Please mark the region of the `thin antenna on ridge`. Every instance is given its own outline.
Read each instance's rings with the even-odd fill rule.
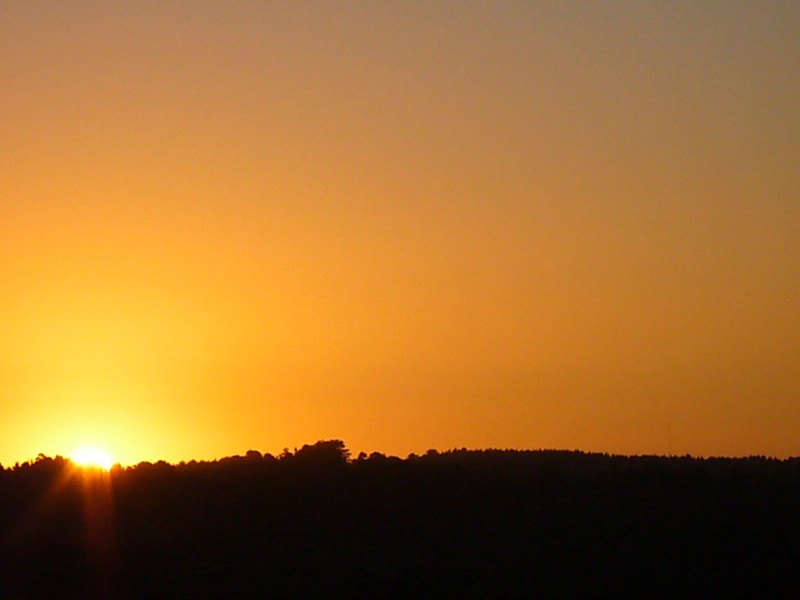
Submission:
[[[672,430],[671,421],[668,421],[668,456],[671,457],[673,456],[672,451]]]

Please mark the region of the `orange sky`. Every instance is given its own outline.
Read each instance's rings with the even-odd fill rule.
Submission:
[[[0,464],[97,444],[124,462],[221,457],[254,448],[275,453],[320,439],[342,438],[351,449],[401,454],[456,447],[570,448],[628,453],[800,455],[800,5],[796,2],[398,2],[84,1],[61,3],[30,0],[0,7]]]

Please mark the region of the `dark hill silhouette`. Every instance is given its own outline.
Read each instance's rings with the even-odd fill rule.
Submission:
[[[173,598],[180,597],[440,597],[461,598],[567,596],[711,597],[792,593],[800,582],[800,461],[763,458],[713,459],[614,456],[563,451],[434,451],[401,459],[376,453],[351,458],[343,442],[329,439],[276,457],[256,451],[211,462],[143,463],[107,473],[77,470],[67,459],[40,456],[34,461],[0,470],[0,598],[65,597]]]

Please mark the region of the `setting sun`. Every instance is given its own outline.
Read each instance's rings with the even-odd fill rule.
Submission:
[[[73,462],[82,467],[95,468],[99,468],[107,471],[110,470],[114,462],[112,457],[105,451],[95,448],[86,447],[76,450],[70,457]]]

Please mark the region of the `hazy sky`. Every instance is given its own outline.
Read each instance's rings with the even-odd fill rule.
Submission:
[[[123,462],[221,457],[253,448],[271,452],[329,438],[342,438],[351,449],[401,454],[456,447],[572,448],[610,452],[799,455],[800,451],[800,7],[799,1],[518,1],[438,2],[80,1],[0,0],[0,463],[69,452],[81,445],[102,445]]]

